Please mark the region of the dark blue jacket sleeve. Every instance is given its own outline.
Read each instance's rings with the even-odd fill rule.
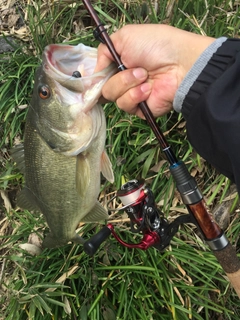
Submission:
[[[221,172],[237,184],[238,190],[240,193],[240,40],[236,39],[228,39],[216,51],[191,87],[182,104],[182,112],[186,122],[188,139],[198,153]]]

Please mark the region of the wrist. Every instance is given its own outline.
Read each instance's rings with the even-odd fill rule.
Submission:
[[[217,50],[227,39],[228,38],[222,37],[217,39],[216,39],[207,47],[205,49],[196,60],[189,70],[185,75],[185,77],[183,78],[177,91],[174,98],[173,105],[174,110],[178,112],[181,112],[183,102],[191,87],[205,67],[211,58],[212,56]]]
[[[183,48],[181,54],[180,58],[184,69],[184,78],[186,75],[195,63],[203,53],[216,39],[211,37],[203,36],[197,34],[189,33],[188,34],[187,41],[186,45],[182,45]]]

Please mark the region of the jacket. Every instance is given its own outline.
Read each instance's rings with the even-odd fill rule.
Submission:
[[[174,100],[174,109],[181,112],[186,120],[187,135],[190,142],[197,152],[220,172],[236,183],[239,194],[240,192],[240,40],[236,39],[219,38],[203,54],[194,65],[180,86]],[[204,59],[204,63],[200,62]]]

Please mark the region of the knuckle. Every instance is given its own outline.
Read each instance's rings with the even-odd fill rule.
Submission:
[[[129,75],[129,70],[126,70],[126,71],[119,73],[121,79],[121,83],[125,86],[128,87],[132,82]]]

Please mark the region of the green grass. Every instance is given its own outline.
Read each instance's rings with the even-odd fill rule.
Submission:
[[[82,250],[81,246],[70,245],[54,250],[45,250],[38,256],[31,256],[18,245],[27,242],[29,234],[36,233],[41,237],[48,231],[43,218],[15,208],[6,212],[6,202],[0,202],[0,303],[1,307],[0,319],[31,319],[132,320],[182,320],[186,319],[207,320],[222,319],[236,320],[240,318],[240,304],[239,299],[229,285],[221,268],[213,255],[200,239],[197,230],[190,225],[183,226],[163,253],[151,248],[146,251],[130,250],[121,246],[110,236],[94,257],[88,257]],[[17,44],[14,53],[0,54],[0,163],[0,190],[11,200],[13,208],[16,194],[23,182],[23,178],[14,165],[9,154],[10,148],[23,138],[26,109],[18,107],[28,105],[33,89],[33,78],[35,70],[40,63],[43,49],[49,43],[59,43],[65,41],[71,44],[82,43],[97,47],[98,42],[93,39],[91,21],[81,2],[72,7],[67,0],[48,4],[44,1],[38,1],[28,7],[26,2],[17,3],[17,11],[25,18],[25,23],[28,28],[23,40],[16,39]],[[103,184],[100,199],[105,202],[124,182],[134,178],[144,178],[152,188],[160,208],[170,219],[174,219],[184,207],[175,191],[173,180],[154,136],[144,121],[119,110],[114,103],[109,103],[104,106],[107,122],[107,149],[114,167],[115,185]],[[154,1],[118,1],[94,1],[94,6],[102,22],[109,27],[109,33],[127,23],[166,23],[187,30],[216,37],[224,35],[229,37],[238,36],[239,24],[238,3],[233,1],[193,1],[188,0],[170,1],[157,1],[158,6],[156,10]],[[187,140],[183,118],[174,113],[156,120],[178,157],[184,160],[190,171],[194,174],[211,209],[225,197],[229,186],[228,180],[220,175],[197,155]],[[232,243],[238,247],[240,227],[238,212],[233,210],[227,235]],[[126,242],[139,242],[141,237],[129,232],[129,225],[121,222],[121,213],[114,218],[119,219],[116,227]],[[83,236],[87,239],[102,227],[96,224],[82,226]]]

